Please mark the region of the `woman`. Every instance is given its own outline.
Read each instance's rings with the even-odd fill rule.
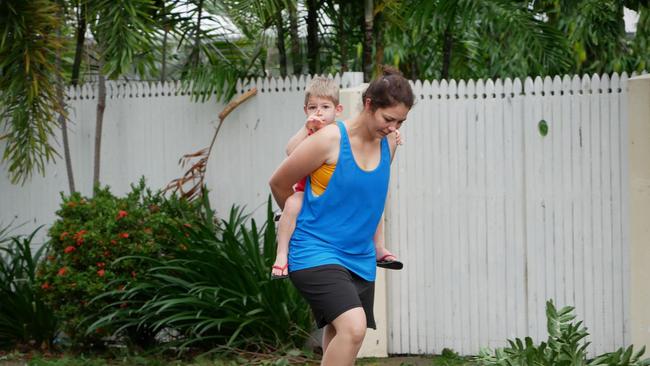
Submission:
[[[322,365],[352,365],[361,346],[367,327],[376,328],[373,313],[376,260],[373,237],[384,209],[390,174],[390,164],[396,148],[395,131],[400,128],[414,102],[414,96],[408,81],[395,69],[385,68],[382,76],[372,81],[363,94],[363,112],[350,120],[326,126],[302,143],[276,170],[270,180],[271,190],[276,201],[282,209],[287,198],[293,193],[292,184],[325,165],[336,167],[318,175],[320,185],[324,182],[325,190],[318,196],[313,193],[311,178],[307,182],[302,210],[298,216],[296,228],[290,242],[289,255],[289,271],[291,280],[310,305],[319,327],[324,327]]]

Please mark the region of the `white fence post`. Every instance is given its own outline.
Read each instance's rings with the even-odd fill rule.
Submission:
[[[386,294],[387,290],[386,283],[385,270],[378,269],[375,284],[374,315],[377,326],[377,330],[368,329],[361,349],[359,353],[359,357],[387,357],[387,338],[388,332],[387,328],[388,324],[387,319],[387,298]],[[361,95],[367,86],[367,83],[350,88],[340,90],[340,104],[343,105],[343,111],[340,117],[342,119],[347,119],[352,117],[362,110],[362,106]],[[361,73],[344,73],[343,80],[350,74],[363,74]],[[359,82],[358,78],[351,81]],[[346,86],[345,81],[341,83]],[[359,84],[350,84],[354,86]]]
[[[648,287],[650,283],[650,221],[650,165],[647,160],[650,155],[650,102],[650,74],[629,79],[628,109],[629,115],[629,148],[628,152],[629,164],[629,189],[630,276],[630,320],[632,344],[639,348],[650,345],[650,291]]]

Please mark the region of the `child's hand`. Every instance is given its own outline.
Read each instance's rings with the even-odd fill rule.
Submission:
[[[314,114],[310,115],[312,116],[309,116],[306,122],[305,127],[312,132],[316,132],[317,131],[325,125],[324,121],[319,117]]]
[[[401,135],[398,129],[394,131],[395,134],[395,138],[397,146],[398,145],[402,145],[403,143],[403,139],[402,141]]]

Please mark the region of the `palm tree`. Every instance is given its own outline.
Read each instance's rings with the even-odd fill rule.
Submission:
[[[565,38],[560,32],[543,21],[543,16],[528,7],[527,2],[510,0],[415,0],[407,17],[414,22],[409,41],[415,43],[420,42],[435,45],[437,50],[429,47],[417,48],[426,54],[417,56],[392,48],[390,54],[398,54],[414,63],[409,70],[427,78],[451,78],[494,77],[503,75],[518,76],[537,73],[554,73],[566,70],[570,65],[570,56]],[[399,30],[394,30],[389,37],[391,44],[410,36]]]
[[[153,66],[153,52],[154,44],[153,40],[154,26],[153,15],[155,9],[151,0],[87,0],[86,4],[89,26],[95,42],[96,70],[98,78],[98,95],[95,140],[93,186],[99,186],[103,121],[106,100],[105,77],[115,79],[134,70],[142,75]]]
[[[10,180],[14,183],[25,183],[35,169],[43,175],[46,164],[54,159],[57,154],[50,141],[57,127],[55,115],[64,112],[57,94],[61,71],[57,65],[56,56],[62,45],[58,30],[61,24],[60,8],[54,1],[46,0],[25,1],[21,0],[8,0],[0,2],[0,99],[2,103],[0,119],[4,124],[4,133],[0,135],[0,139],[7,141],[2,160],[8,163]]]

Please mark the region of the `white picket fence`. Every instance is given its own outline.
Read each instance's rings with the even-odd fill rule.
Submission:
[[[464,354],[476,354],[482,346],[503,346],[506,338],[530,336],[539,341],[545,338],[544,302],[553,298],[558,305],[575,305],[578,317],[590,328],[593,354],[612,350],[629,342],[628,301],[626,128],[625,96],[627,75],[564,78],[486,82],[414,83],[418,100],[402,130],[405,142],[396,155],[387,209],[387,244],[406,264],[404,271],[388,273],[389,353],[438,353],[446,346]],[[110,84],[105,117],[101,180],[117,193],[124,193],[143,174],[151,187],[162,187],[183,173],[177,162],[182,154],[199,150],[209,143],[223,103],[194,103],[173,84]],[[239,84],[238,92],[255,85],[260,93],[231,114],[222,128],[207,172],[213,206],[224,216],[232,204],[244,205],[261,220],[269,193],[267,180],[283,158],[285,141],[302,125],[305,78],[278,80],[257,80]],[[27,223],[20,232],[54,221],[60,191],[68,192],[63,160],[48,167],[45,178],[36,176],[23,187],[11,185],[4,174],[0,179],[0,223]],[[69,91],[72,157],[79,191],[90,194],[96,91],[88,87]],[[537,131],[541,119],[550,126],[546,137]],[[343,87],[355,85],[355,78],[337,77]]]
[[[529,335],[537,341],[546,339],[545,300],[552,299],[558,306],[575,305],[578,318],[584,320],[591,334],[591,354],[614,350],[629,341],[628,308],[627,175],[626,76],[612,76],[574,77],[516,80],[414,84],[419,100],[403,130],[406,142],[393,165],[394,171],[388,206],[388,242],[405,262],[406,271],[389,274],[389,353],[428,353],[450,347],[464,354],[474,354],[482,347],[502,346],[504,339]],[[537,126],[543,119],[548,125],[548,135],[542,136]]]

